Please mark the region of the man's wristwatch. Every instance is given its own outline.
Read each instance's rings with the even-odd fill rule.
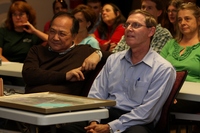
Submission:
[[[99,50],[94,51],[99,55],[100,61],[102,57],[102,52]]]

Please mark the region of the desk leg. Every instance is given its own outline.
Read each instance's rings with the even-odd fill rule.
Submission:
[[[53,125],[49,128],[51,128],[51,133],[56,133],[56,125]]]
[[[38,133],[38,127],[34,125],[30,125],[30,133]]]

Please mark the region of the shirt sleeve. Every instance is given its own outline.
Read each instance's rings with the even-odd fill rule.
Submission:
[[[144,97],[141,104],[137,107],[130,110],[130,112],[123,115],[117,119],[108,123],[114,132],[119,131],[117,132],[122,132],[128,128],[129,127],[135,125],[147,124],[155,121],[156,115],[157,117],[160,113],[160,109],[164,104],[167,98],[171,91],[174,81],[175,81],[176,73],[173,67],[163,67],[161,66],[154,74],[153,78],[150,85],[148,87],[148,92]],[[112,65],[108,63],[111,61],[109,60],[111,56],[110,56],[107,61],[107,62],[102,70],[95,80],[92,86],[88,96],[97,98],[102,99],[107,99],[109,96],[108,89],[108,84],[107,79],[109,75],[109,69],[112,69]]]
[[[168,56],[169,50],[170,46],[171,47],[170,43],[171,45],[171,41],[168,41],[162,49],[160,53],[160,55],[164,58],[166,58]]]
[[[176,73],[174,69],[170,68],[161,71],[156,74],[149,88],[148,92],[144,98],[142,104],[136,108],[132,109],[130,112],[123,115],[117,119],[108,123],[111,127],[113,131],[121,131],[121,132],[125,130],[129,127],[134,125],[138,125],[147,124],[155,121],[156,116],[159,115],[160,111],[160,109],[164,104],[170,93],[174,82],[175,81]]]
[[[22,72],[23,78],[26,84],[31,85],[38,85],[49,84],[49,83],[53,84],[57,84],[65,82],[67,82],[66,79],[65,73],[64,72],[60,72],[49,70],[45,70],[39,67],[40,63],[39,59],[40,58],[38,57],[43,55],[39,54],[45,51],[39,51],[37,47],[38,46],[33,46],[30,50],[24,63],[24,64]],[[42,47],[44,46],[39,46]],[[43,57],[39,57],[41,58]]]
[[[117,45],[113,50],[112,52],[114,53],[118,52],[129,49],[130,48],[126,43],[124,35],[120,38],[122,39],[117,43]]]

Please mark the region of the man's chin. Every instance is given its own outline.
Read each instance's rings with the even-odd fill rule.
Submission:
[[[126,44],[129,45],[127,44],[131,44],[136,41],[132,39],[128,40],[126,40]]]

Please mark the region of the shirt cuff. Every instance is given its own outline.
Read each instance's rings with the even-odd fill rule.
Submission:
[[[114,133],[119,133],[123,132],[126,128],[122,125],[121,120],[120,122],[118,118],[117,120],[112,121],[108,123],[109,125],[112,129]]]
[[[94,121],[98,122],[96,123],[100,123],[100,122],[99,118],[98,121],[97,119],[95,120],[91,120],[87,122],[90,123]]]

